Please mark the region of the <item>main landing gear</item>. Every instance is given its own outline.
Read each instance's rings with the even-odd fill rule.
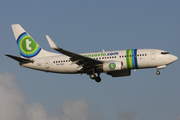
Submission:
[[[92,73],[90,76],[90,78],[94,80],[95,78],[95,81],[99,83],[100,82],[101,82],[100,74],[99,72],[97,78],[95,74],[96,73]]]

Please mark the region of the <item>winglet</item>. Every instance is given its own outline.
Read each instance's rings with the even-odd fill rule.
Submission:
[[[56,45],[48,35],[46,35],[47,41],[48,39],[49,44],[52,49],[58,49],[58,47]]]

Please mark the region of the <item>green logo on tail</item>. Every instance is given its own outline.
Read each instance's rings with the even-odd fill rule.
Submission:
[[[18,37],[17,41],[18,47],[20,51],[20,53],[23,57],[30,58],[35,57],[41,50],[40,46],[25,32],[23,33]]]

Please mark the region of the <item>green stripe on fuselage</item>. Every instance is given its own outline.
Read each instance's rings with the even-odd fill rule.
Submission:
[[[128,49],[130,50],[126,50],[126,60],[128,69],[132,69],[133,67],[132,60],[130,56],[132,56],[132,49]]]
[[[130,68],[129,61],[129,56],[128,58],[129,50],[126,50],[126,56],[127,68]]]

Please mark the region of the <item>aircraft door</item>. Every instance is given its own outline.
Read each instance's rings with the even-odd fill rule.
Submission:
[[[156,56],[156,55],[155,51],[151,51],[151,60],[155,60]]]
[[[46,59],[45,62],[45,67],[46,69],[50,68],[50,64],[49,59]]]

